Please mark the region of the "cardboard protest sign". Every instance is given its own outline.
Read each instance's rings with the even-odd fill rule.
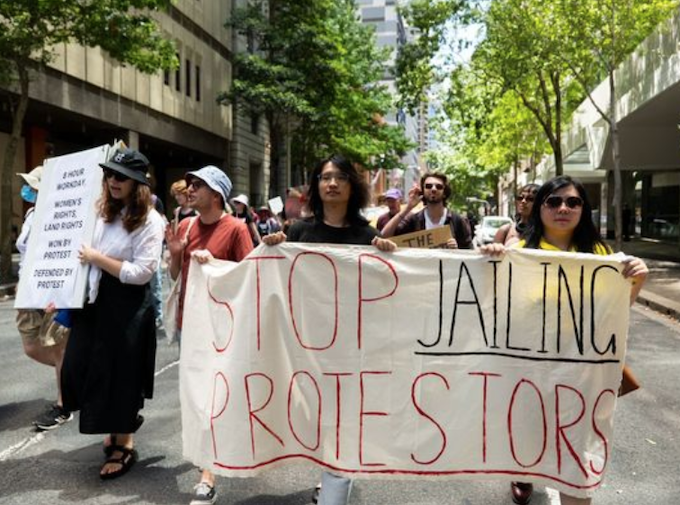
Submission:
[[[450,226],[442,226],[435,228],[389,237],[393,241],[400,247],[419,248],[436,248],[446,244],[449,239],[453,238],[451,232]]]
[[[356,477],[500,479],[539,482],[577,496],[591,495],[601,484],[610,460],[612,422],[626,349],[630,285],[621,274],[622,266],[616,257],[514,250],[497,260],[474,252],[412,249],[385,255],[373,248],[286,244],[276,247],[261,246],[239,264],[215,261],[202,266],[192,261],[188,277],[180,367],[184,455],[196,465],[229,476],[249,477],[280,463],[306,460],[332,472]]]
[[[45,308],[51,301],[59,308],[78,308],[83,307],[87,277],[87,266],[81,265],[78,259],[78,252],[83,242],[91,243],[96,219],[95,205],[101,194],[102,169],[97,165],[107,159],[109,145],[48,159],[45,163],[26,255],[22,269],[14,308]]]

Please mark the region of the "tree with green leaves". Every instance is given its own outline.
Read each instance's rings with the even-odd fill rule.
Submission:
[[[460,66],[451,75],[449,90],[444,104],[448,133],[442,137],[446,146],[442,153],[433,153],[430,160],[452,176],[456,192],[462,197],[454,202],[461,205],[465,196],[480,196],[486,199],[491,194],[498,199],[497,188],[499,180],[511,166],[515,173],[515,181],[522,162],[528,160],[536,162],[548,149],[543,132],[535,118],[521,103],[514,93],[502,93],[502,90],[482,80],[483,76],[475,73],[473,69]]]
[[[400,96],[400,104],[408,109],[412,114],[419,108],[420,104],[428,101],[428,92],[433,85],[441,80],[432,64],[432,60],[446,43],[446,28],[453,23],[464,24],[476,18],[477,13],[469,0],[413,0],[400,8],[399,12],[407,22],[409,29],[413,31],[415,36],[400,48],[396,58],[396,83]]]
[[[546,150],[546,142],[538,135],[541,131],[553,150],[558,171],[562,171],[561,131],[566,109],[574,107],[571,87],[564,85],[563,64],[547,57],[552,43],[549,27],[550,21],[544,17],[549,8],[532,1],[500,0],[492,2],[448,1],[431,2],[423,0],[414,2],[402,11],[408,23],[421,34],[399,53],[397,82],[403,103],[411,107],[426,97],[428,87],[437,80],[433,59],[446,60],[446,44],[461,51],[474,42],[461,39],[455,43],[445,40],[446,33],[468,23],[476,23],[484,28],[485,37],[478,45],[469,64],[456,65],[448,77],[450,89],[445,104],[449,127],[454,132],[445,136],[449,145],[445,156],[431,155],[441,166],[442,158],[447,160],[454,179],[470,181],[466,189],[477,193],[485,190],[493,193],[496,181],[511,167],[516,172],[525,155],[533,164]]]
[[[54,59],[56,46],[65,43],[73,42],[89,47],[100,47],[121,63],[129,64],[146,73],[152,73],[161,68],[172,68],[176,65],[174,44],[164,38],[155,20],[149,16],[148,11],[168,8],[171,0],[99,0],[95,2],[77,2],[62,0],[44,0],[38,1],[16,0],[0,2],[0,69],[0,85],[10,89],[9,99],[12,116],[12,131],[3,156],[0,177],[0,278],[7,279],[11,274],[11,250],[12,182],[14,158],[20,141],[23,123],[29,102],[29,95],[32,72],[38,71]]]
[[[303,180],[305,171],[318,159],[332,152],[342,152],[369,168],[375,167],[379,158],[395,166],[409,146],[401,128],[385,124],[382,118],[391,105],[389,94],[377,84],[383,74],[387,54],[376,46],[373,32],[357,20],[354,3],[350,0],[320,0],[312,2],[301,2],[293,0],[261,0],[236,10],[227,24],[253,41],[253,51],[236,56],[233,86],[218,98],[221,103],[248,107],[252,112],[264,114],[269,123],[272,149],[272,166],[278,167],[282,139],[288,135],[292,136],[292,165],[303,171],[298,178]]]
[[[602,118],[609,126],[613,160],[614,188],[613,198],[615,231],[615,249],[620,251],[622,236],[622,190],[617,107],[619,96],[615,74],[616,69],[659,24],[677,10],[679,4],[678,0],[562,0],[559,5],[563,22],[560,31],[565,49],[558,55],[567,66],[574,78]],[[603,105],[593,100],[592,91],[604,77],[608,80],[609,92],[609,104]]]
[[[556,175],[563,175],[562,131],[572,113],[583,97],[582,92],[571,79],[569,68],[561,57],[564,47],[558,27],[563,23],[557,2],[546,2],[539,0],[493,0],[485,17],[486,38],[479,44],[473,55],[473,66],[491,82],[503,90],[517,94],[523,105],[534,115],[543,130],[553,153]]]

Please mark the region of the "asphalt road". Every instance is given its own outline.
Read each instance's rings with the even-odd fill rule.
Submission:
[[[115,481],[102,482],[97,475],[102,462],[101,437],[78,434],[77,419],[51,432],[37,434],[31,427],[32,421],[54,397],[54,372],[25,358],[14,323],[14,311],[10,301],[0,302],[0,504],[188,504],[198,472],[182,458],[178,388],[177,346],[167,346],[164,339],[159,341],[155,397],[144,410],[146,421],[136,440],[141,459],[128,475]],[[676,505],[680,500],[680,396],[676,393],[680,379],[680,324],[646,309],[635,307],[633,311],[628,361],[643,384],[643,388],[621,400],[616,416],[614,448],[606,482],[597,493],[594,502],[599,505],[624,503]],[[355,483],[351,504],[467,505],[511,504],[507,483],[498,481],[359,481]],[[218,479],[219,504],[260,505],[301,505],[310,503],[311,491],[319,476],[318,469],[300,465],[274,469],[254,479]],[[560,503],[555,492],[538,486],[532,504],[543,505]]]

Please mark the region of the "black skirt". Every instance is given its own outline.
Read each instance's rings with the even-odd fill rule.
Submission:
[[[85,309],[73,311],[72,328],[65,352],[61,378],[64,408],[70,411],[80,410],[80,432],[89,434],[112,433],[131,433],[136,430],[138,412],[143,406],[144,398],[152,398],[154,378],[156,345],[156,333],[151,291],[148,284],[143,286],[124,284],[109,274],[103,272],[95,304],[86,304]]]

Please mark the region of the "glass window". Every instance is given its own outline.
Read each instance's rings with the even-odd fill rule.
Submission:
[[[199,102],[201,101],[201,69],[199,65],[195,65],[195,88],[196,86],[195,93],[196,101]]]
[[[176,53],[177,63],[178,61],[178,67],[175,72],[175,87],[176,91],[181,91],[181,58],[179,53]]]
[[[186,58],[185,63],[185,90],[186,96],[191,96],[191,70],[192,66],[190,60]]]

